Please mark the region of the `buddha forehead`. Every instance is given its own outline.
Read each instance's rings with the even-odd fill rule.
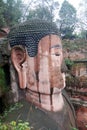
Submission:
[[[45,21],[37,20],[38,21],[34,20],[33,20],[26,22],[12,28],[8,36],[9,40],[10,46],[13,47],[16,45],[21,45],[26,47],[27,49],[27,51],[30,57],[34,57],[37,54],[38,50],[38,43],[39,43],[42,38],[44,42],[47,43],[50,41],[51,43],[50,49],[53,48],[60,48],[62,47],[61,42],[58,36],[59,33],[58,32],[57,26],[53,23]],[[53,38],[54,37],[56,38]]]

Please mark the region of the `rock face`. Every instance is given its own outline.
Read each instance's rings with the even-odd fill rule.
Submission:
[[[71,70],[73,75],[78,78],[79,84],[78,83],[79,87],[78,85],[77,90],[79,88],[80,89],[81,88],[86,90],[87,88],[87,61],[85,60],[80,60],[82,61],[78,61],[73,65],[72,70]]]
[[[61,93],[62,90],[65,86],[65,74],[61,72],[61,68],[63,57],[61,41],[58,35],[58,32],[56,26],[52,23],[51,27],[50,28],[50,23],[43,21],[37,21],[36,24],[33,20],[33,22],[25,23],[20,25],[16,28],[12,29],[8,37],[10,42],[9,41],[11,48],[11,59],[14,66],[17,71],[18,75],[19,83],[20,88],[23,89],[27,88],[26,95],[27,99],[30,101],[32,101],[40,107],[46,109],[50,111],[57,111],[61,109],[62,108],[64,103],[62,98]],[[57,97],[59,98],[60,102],[58,102]],[[37,25],[37,24],[39,24],[39,29]],[[25,30],[23,29],[24,27],[25,29]]]
[[[65,86],[65,77],[64,73],[61,72],[62,56],[62,50],[61,41],[59,37],[58,35],[57,37],[58,32],[55,28],[55,26],[52,26],[53,30],[49,30],[52,29],[52,28],[48,28],[48,24],[47,22],[47,27],[44,23],[40,25],[35,23],[32,28],[32,23],[31,21],[30,26],[25,24],[18,26],[12,30],[9,36],[10,40],[11,49],[11,61],[9,57],[10,55],[10,50],[9,52],[8,47],[7,40],[4,44],[1,39],[0,46],[0,65],[2,66],[5,64],[9,63],[10,67],[10,76],[12,93],[8,95],[10,95],[10,102],[16,102],[20,99],[26,97],[29,102],[33,102],[34,104],[40,108],[41,108],[46,111],[51,111],[49,112],[50,114],[53,110],[53,114],[51,114],[51,116],[55,123],[56,119],[58,119],[62,126],[66,125],[65,126],[66,129],[62,128],[65,130],[70,130],[70,129],[64,122],[67,118],[68,125],[71,124],[75,127],[75,121],[73,116],[73,112],[69,103],[67,96],[63,95],[62,91]],[[76,46],[80,44],[78,40],[76,45],[75,40],[72,41],[70,41],[70,46],[72,47],[70,50],[68,45],[66,42],[67,48],[67,50],[65,46],[64,54],[64,58],[68,58],[73,61],[78,60],[79,62],[75,62],[70,71],[70,74],[66,74],[66,84],[67,84],[66,88],[70,95],[72,102],[76,105],[82,106],[78,108],[80,109],[76,109],[77,119],[77,123],[80,130],[86,130],[87,119],[86,116],[87,109],[83,106],[87,106],[87,93],[86,95],[87,89],[87,62],[82,60],[87,58],[86,51],[86,44],[85,46],[85,50],[82,45],[81,49]],[[64,119],[62,123],[58,118],[58,115],[61,120]],[[19,88],[23,88],[25,90],[23,90]],[[39,25],[38,27],[37,29],[37,25]],[[29,33],[29,29],[31,30]],[[82,42],[83,44],[83,41],[79,41]],[[13,96],[13,101],[12,99]],[[52,115],[54,114],[55,116]]]
[[[77,110],[76,115],[77,113],[77,118],[78,126],[79,130],[87,130],[87,108],[86,107],[82,107],[82,106]]]
[[[87,126],[86,128],[87,122],[87,61],[85,60],[83,60],[79,61],[81,60],[75,62],[75,63],[72,67],[70,71],[71,74],[68,74],[66,77],[66,83],[67,87],[66,88],[69,93],[69,95],[71,98],[71,100],[76,107],[77,105],[76,109],[77,123],[79,130],[87,130]]]
[[[7,38],[6,38],[8,33],[9,33],[10,30],[7,28],[4,28],[0,29],[0,66],[2,66],[8,62],[9,51],[8,50],[8,45]]]
[[[64,39],[66,40],[63,40],[64,53],[64,57],[68,58],[69,57],[74,60],[79,60],[80,59],[87,58],[87,40],[81,39],[68,40]]]
[[[8,63],[9,63],[9,59],[10,53],[8,49],[8,45],[9,47],[8,43],[7,38],[1,38],[0,41],[0,66],[2,66]]]
[[[66,60],[67,58],[69,62],[68,62],[71,66],[69,67],[69,71],[66,75],[66,89],[70,97],[72,102],[75,106],[76,109],[77,123],[79,130],[87,130],[87,114],[86,116],[87,112],[87,41],[85,40],[79,39],[81,40],[74,40],[68,41],[70,40],[65,40],[63,41],[64,49],[64,57]],[[73,61],[74,61],[73,63],[75,64],[70,64],[72,60]]]
[[[29,124],[31,128],[31,129],[35,130],[71,130],[71,126],[70,129],[69,128],[69,126],[76,120],[72,120],[75,118],[72,118],[72,109],[69,107],[72,107],[67,105],[68,101],[67,103],[65,100],[66,104],[63,110],[58,112],[52,112],[40,109],[37,107],[36,107],[31,103],[25,100],[22,100],[18,103],[20,103],[24,106],[22,107],[18,110],[17,110],[10,112],[9,111],[9,116],[6,116],[5,120],[4,118],[5,122],[12,122],[10,121],[18,119],[26,122],[26,118],[28,123],[29,121]],[[67,120],[70,118],[67,116],[69,116],[66,111],[66,107],[69,112],[71,118],[70,119],[71,120]],[[68,99],[63,99],[66,100]],[[64,92],[63,93],[64,95]],[[62,125],[63,124],[65,125]]]
[[[81,60],[86,58],[86,56],[84,52],[79,51],[75,51],[71,52],[72,51],[65,50],[64,53],[64,57],[65,59],[68,58],[71,60],[75,61],[76,60]]]
[[[54,24],[46,22],[47,21],[30,21],[32,22],[22,24],[17,26],[18,27],[13,28],[8,36],[9,40],[9,43],[11,47],[11,61],[10,65],[11,81],[11,85],[13,93],[15,97],[15,101],[19,100],[20,96],[19,92],[22,91],[20,90],[25,91],[25,95],[27,100],[31,104],[33,104],[41,110],[42,112],[45,111],[46,115],[45,117],[51,117],[47,120],[55,122],[56,129],[60,130],[70,130],[72,126],[73,127],[76,127],[75,120],[74,111],[72,106],[70,102],[67,97],[67,94],[64,95],[63,90],[65,86],[65,74],[61,71],[61,67],[63,59],[61,40],[58,34],[57,28]],[[38,118],[38,114],[35,118],[37,120]],[[45,123],[43,122],[42,126]],[[67,122],[69,123],[65,123],[65,121]],[[48,128],[51,129],[51,127]],[[15,71],[12,70],[14,69]],[[62,119],[63,116],[63,121]]]

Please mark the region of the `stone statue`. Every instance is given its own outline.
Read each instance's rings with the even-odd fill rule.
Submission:
[[[18,76],[19,85],[20,89],[24,89],[26,92],[26,99],[30,102],[28,103],[33,104],[39,108],[38,113],[40,112],[42,115],[41,119],[42,117],[43,119],[43,112],[46,114],[44,118],[47,118],[49,123],[50,121],[52,125],[50,125],[43,121],[43,122],[40,126],[40,121],[39,123],[40,127],[38,127],[35,124],[34,129],[37,130],[42,129],[43,124],[46,129],[55,130],[71,130],[72,127],[76,127],[75,123],[75,119],[72,105],[67,97],[67,95],[63,90],[65,86],[65,75],[61,68],[63,60],[62,46],[57,27],[54,23],[40,20],[30,20],[12,28],[8,36],[9,41],[11,49],[11,60],[13,65],[17,72]],[[40,120],[37,114],[35,118],[38,120]],[[33,116],[35,116],[34,114],[33,114],[32,112]]]

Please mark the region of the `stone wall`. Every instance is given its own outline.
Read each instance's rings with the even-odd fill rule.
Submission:
[[[67,75],[66,73],[66,86],[67,90],[70,89],[73,91],[79,92],[77,91],[86,92],[87,92],[87,61],[86,60],[84,61],[78,61],[74,62],[74,64],[71,68],[71,69]]]
[[[72,70],[71,70],[73,75],[77,76],[75,77],[80,77],[84,75],[87,75],[87,61],[83,62],[85,61],[77,61],[77,63],[76,63],[72,66]]]
[[[82,61],[75,62],[68,74],[66,74],[66,89],[74,106],[75,106],[76,114],[77,125],[79,130],[87,130],[87,61],[85,60],[86,61],[80,60]]]

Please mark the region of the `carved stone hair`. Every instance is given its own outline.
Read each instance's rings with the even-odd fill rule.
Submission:
[[[55,23],[39,20],[31,20],[26,22],[25,22],[13,27],[10,32],[8,36],[9,42],[11,46],[12,47],[16,45],[21,45],[26,46],[29,56],[33,57],[37,54],[38,48],[38,43],[41,39],[43,37],[47,35],[54,34],[58,35],[59,33],[56,25]]]

